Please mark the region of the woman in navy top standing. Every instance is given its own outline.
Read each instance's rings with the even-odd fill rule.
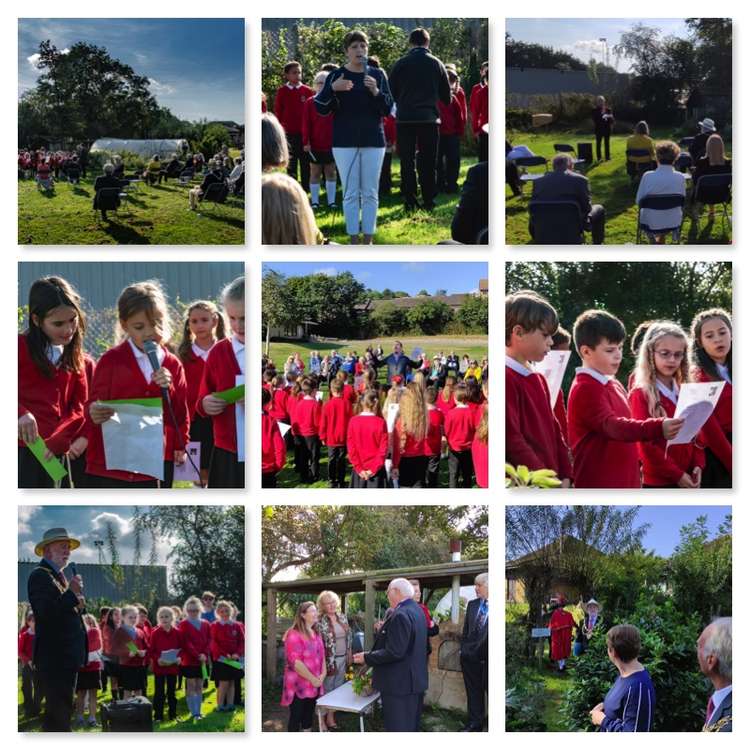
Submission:
[[[619,676],[603,701],[590,711],[592,723],[600,727],[600,731],[611,732],[644,732],[651,731],[655,709],[655,693],[649,673],[638,660],[641,644],[640,634],[637,628],[627,623],[611,628],[607,634],[607,647],[609,659],[618,668]]]
[[[382,118],[390,113],[393,101],[385,74],[379,69],[367,65],[368,39],[363,32],[356,30],[348,33],[344,39],[344,48],[348,63],[329,74],[322,90],[315,98],[316,110],[323,115],[332,114],[334,118],[333,129],[333,153],[344,191],[343,208],[347,232],[353,244],[360,244],[360,231],[363,236],[363,244],[372,244],[376,226],[380,172],[386,145]]]

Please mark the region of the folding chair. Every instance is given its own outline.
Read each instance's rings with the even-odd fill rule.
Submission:
[[[691,154],[683,150],[679,155],[675,161],[674,165],[674,169],[684,174],[693,166],[693,160]]]
[[[576,153],[575,149],[572,145],[568,144],[552,144],[555,151],[559,153],[569,153],[573,154],[574,168],[577,168],[578,166],[586,163],[586,160],[578,157]]]
[[[731,193],[732,177],[731,173],[723,174],[704,175],[698,178],[693,194],[693,202],[710,206],[721,205],[722,209],[722,229],[726,232],[726,222],[732,223],[727,208],[731,200]],[[700,224],[700,216],[698,216],[698,227]]]
[[[183,170],[179,175],[179,185],[185,187],[189,186],[193,177],[194,173],[192,170]]]
[[[97,222],[99,221],[99,212],[102,210],[109,212],[119,213],[118,209],[125,202],[127,202],[128,194],[122,188],[114,187],[101,188],[96,192],[94,204],[94,211]],[[130,209],[128,205],[128,215],[131,215]]]
[[[649,149],[626,149],[626,166],[627,172],[632,181],[640,178],[643,173],[651,169],[651,162],[636,162],[632,160],[636,158],[650,157],[651,153]]]
[[[224,204],[228,194],[228,188],[226,183],[211,183],[198,201],[202,204],[213,204],[214,208],[218,204]]]
[[[585,244],[584,236],[585,222],[577,202],[571,200],[549,201],[532,200],[529,204],[530,221],[534,229],[533,237],[534,244],[546,245],[551,244],[567,245],[572,244]]]
[[[641,231],[649,231],[661,234],[667,234],[671,232],[677,232],[678,242],[680,236],[684,215],[685,196],[676,194],[667,194],[663,195],[650,195],[644,196],[638,204],[637,223],[636,244],[640,244]],[[655,230],[641,221],[641,210],[648,209],[655,211],[667,211],[678,207],[681,209],[680,214],[680,221],[677,226],[662,228]]]
[[[548,170],[548,160],[542,156],[534,156],[530,157],[521,157],[513,160],[516,166],[524,168],[544,165],[545,169],[545,173],[525,173],[520,176],[520,183],[531,182],[543,176]]]

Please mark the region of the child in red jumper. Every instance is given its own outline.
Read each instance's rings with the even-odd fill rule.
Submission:
[[[622,359],[622,348],[626,333],[622,322],[606,311],[588,310],[580,315],[574,324],[573,335],[575,345],[584,366],[577,369],[568,397],[568,432],[573,453],[575,486],[587,488],[641,488],[641,477],[637,442],[672,438],[677,434],[684,420],[667,418],[633,419],[625,390],[615,377]]]
[[[329,209],[335,208],[336,202],[337,175],[335,162],[332,151],[333,133],[333,114],[324,115],[318,114],[313,96],[304,103],[302,125],[302,139],[304,152],[308,155],[310,162],[310,185],[311,203],[314,210],[320,207],[320,185],[321,177],[325,175],[326,196]],[[313,87],[317,95],[322,90],[328,73],[321,71],[315,77]]]
[[[489,88],[488,84],[489,74],[489,65],[487,61],[480,67],[481,82],[473,87],[470,102],[470,106],[472,118],[472,131],[478,142],[479,154],[478,160],[482,162],[488,160],[488,142],[489,138],[486,126],[489,120]]]
[[[39,677],[33,665],[33,649],[35,634],[35,619],[32,611],[29,607],[25,614],[23,627],[19,633],[18,640],[18,656],[21,663],[22,687],[24,717],[28,719],[39,715],[41,708],[41,701],[42,697]]]
[[[76,702],[77,724],[80,728],[84,726],[84,710],[87,696],[88,698],[89,716],[88,727],[97,727],[96,713],[97,709],[97,695],[101,685],[101,676],[103,665],[101,656],[102,644],[101,632],[96,619],[92,614],[84,614],[82,618],[87,631],[87,642],[88,660],[85,666],[79,668],[76,685]]]
[[[446,66],[452,94],[451,102],[447,105],[438,99],[438,108],[440,115],[440,132],[437,167],[437,188],[439,192],[452,194],[458,192],[458,180],[460,168],[460,146],[467,122],[467,115],[465,99],[458,93],[460,89],[458,74],[453,66]]]
[[[170,606],[161,606],[157,612],[158,626],[152,630],[149,641],[148,656],[155,679],[155,687],[153,705],[154,721],[163,721],[164,715],[165,692],[168,708],[168,720],[175,720],[177,714],[176,685],[180,661],[179,654],[183,647],[183,639],[180,631],[174,627],[175,614]],[[163,652],[177,650],[174,659],[163,659],[162,656],[171,656]]]
[[[388,450],[388,435],[386,422],[380,414],[380,401],[377,391],[372,390],[365,393],[361,399],[361,412],[350,420],[347,431],[347,450],[352,469],[350,484],[351,488],[382,488],[386,486],[385,462]]]
[[[476,429],[471,448],[473,465],[477,484],[480,488],[486,488],[489,486],[488,467],[488,439],[489,405],[485,403],[481,413],[481,417]]]
[[[455,399],[453,393],[457,380],[456,376],[452,375],[447,375],[445,381],[444,387],[440,391],[436,401],[437,408],[442,412],[443,416],[447,415],[448,412],[455,407]]]
[[[276,419],[267,412],[267,408],[271,401],[271,396],[267,390],[262,389],[262,484],[262,488],[276,488],[276,476],[284,467],[286,460],[286,447]]]
[[[213,394],[235,387],[240,375],[244,376],[245,320],[245,279],[241,276],[229,283],[221,293],[222,306],[229,321],[232,336],[217,343],[210,351],[206,363],[198,395],[197,414],[210,416],[213,424],[214,445],[209,470],[209,488],[244,488],[244,456],[239,456],[237,438],[237,410],[244,410],[244,398],[236,404],[230,404]]]
[[[142,629],[136,626],[138,614],[137,607],[129,605],[121,608],[121,623],[115,632],[112,641],[112,650],[119,660],[119,686],[123,691],[125,697],[137,696],[142,694],[146,670],[145,666],[148,646],[148,641]]]
[[[438,392],[435,386],[428,386],[425,391],[425,397],[428,415],[428,430],[426,442],[427,463],[426,474],[426,487],[434,488],[439,487],[440,461],[442,452],[445,441],[444,436],[444,415],[436,403],[438,399]],[[454,397],[451,391],[451,400]]]
[[[344,387],[341,381],[337,378],[330,383],[330,397],[323,407],[321,415],[319,433],[322,444],[327,447],[328,461],[328,479],[330,488],[345,488],[345,478],[347,463],[346,441],[348,425],[352,416],[350,403],[343,395]]]
[[[454,409],[449,412],[445,419],[445,434],[449,450],[448,464],[449,468],[449,488],[459,488],[459,478],[463,488],[471,488],[473,479],[473,465],[471,449],[476,427],[474,416],[468,404],[468,390],[466,384],[460,382],[456,387],[454,393],[456,405]]]
[[[125,341],[103,353],[97,365],[89,398],[89,440],[86,469],[88,486],[97,488],[132,487],[171,487],[175,461],[178,465],[185,461],[185,447],[188,441],[189,419],[187,408],[187,389],[183,367],[178,358],[159,345],[171,337],[168,309],[164,293],[157,282],[147,281],[128,286],[122,291],[117,302],[119,322]],[[140,473],[108,468],[105,453],[102,425],[116,414],[116,409],[101,402],[122,399],[140,399],[162,397],[163,407],[163,480]],[[155,371],[145,351],[146,341],[155,343],[160,367]],[[162,388],[167,389],[172,409],[162,396]]]
[[[673,417],[675,412],[681,386],[688,381],[688,339],[681,326],[667,321],[656,321],[648,328],[641,345],[635,369],[634,385],[629,394],[629,401],[633,418],[642,420],[654,417]],[[642,465],[643,487],[677,487],[691,489],[700,487],[702,470],[705,463],[704,449],[697,443],[696,436],[691,443],[667,446],[663,438],[649,442],[638,442],[638,448]]]
[[[210,417],[200,415],[197,411],[198,396],[206,361],[212,348],[217,342],[226,338],[224,318],[214,303],[208,300],[196,300],[189,304],[184,322],[182,339],[177,352],[184,368],[187,387],[187,406],[190,419],[190,441],[201,443],[199,472],[204,485],[208,483],[208,470],[214,443],[212,421]]]
[[[559,325],[556,310],[544,299],[530,291],[520,291],[506,297],[506,365],[505,369],[506,387],[506,462],[514,467],[525,466],[530,470],[548,469],[555,471],[563,486],[568,488],[572,475],[568,447],[563,437],[561,428],[552,410],[547,383],[543,375],[532,370],[534,363],[541,362],[552,346],[552,337]]]
[[[317,392],[310,378],[305,378],[302,382],[301,391],[302,397],[295,406],[292,418],[292,426],[295,436],[295,442],[299,455],[299,469],[302,482],[308,484],[319,480],[320,446],[319,430],[321,415],[321,404],[317,397]]]
[[[298,61],[291,61],[284,65],[283,71],[286,83],[277,89],[274,105],[274,113],[284,129],[287,138],[289,153],[287,172],[292,178],[297,179],[297,169],[299,163],[299,181],[306,193],[309,189],[309,157],[303,149],[302,134],[303,111],[306,101],[314,97],[315,93],[310,87],[302,83],[302,67]]]
[[[29,317],[27,330],[18,336],[18,487],[23,488],[52,488],[54,483],[27,446],[41,436],[46,443],[48,457],[60,457],[71,452],[76,438],[84,427],[87,386],[82,345],[85,328],[85,318],[80,305],[80,298],[68,282],[59,277],[50,276],[34,281],[29,292]],[[75,459],[78,455],[75,449],[71,455]]]
[[[200,600],[195,595],[186,600],[184,605],[185,619],[180,622],[178,626],[182,640],[182,649],[180,653],[180,673],[185,679],[186,704],[194,720],[202,719],[202,694],[203,674],[204,668],[207,672],[210,658],[211,639],[210,626],[209,622],[201,617],[202,608]]]
[[[702,488],[731,488],[732,484],[732,324],[730,315],[724,310],[717,308],[699,312],[692,321],[690,358],[691,362],[690,379],[694,382],[725,381],[714,411],[702,430],[706,445],[706,461],[702,479]]]
[[[223,659],[229,659],[233,661],[243,661],[245,652],[244,631],[237,622],[232,619],[232,608],[229,602],[221,600],[216,604],[216,619],[211,625],[211,654],[213,665],[212,677],[217,683],[217,711],[234,711],[235,680],[243,676],[244,670],[226,663]]]
[[[392,439],[392,462],[391,475],[394,480],[398,480],[398,488],[424,488],[426,480],[429,449],[427,445],[427,438],[429,430],[429,421],[427,408],[422,389],[417,383],[411,382],[404,390],[399,401],[399,413],[395,423]]]

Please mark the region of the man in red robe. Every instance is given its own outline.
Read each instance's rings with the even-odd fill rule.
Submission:
[[[570,612],[564,610],[565,602],[564,597],[558,596],[556,608],[553,612],[550,620],[551,642],[551,656],[558,664],[558,671],[562,672],[564,670],[566,661],[570,656],[571,652],[571,647],[572,631],[576,624],[574,619]]]

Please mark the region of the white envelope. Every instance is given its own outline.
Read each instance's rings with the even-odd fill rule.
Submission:
[[[161,480],[164,480],[164,435],[162,406],[150,407],[133,404],[118,404],[113,407],[117,410],[112,417],[101,425],[107,469],[138,473]]]

